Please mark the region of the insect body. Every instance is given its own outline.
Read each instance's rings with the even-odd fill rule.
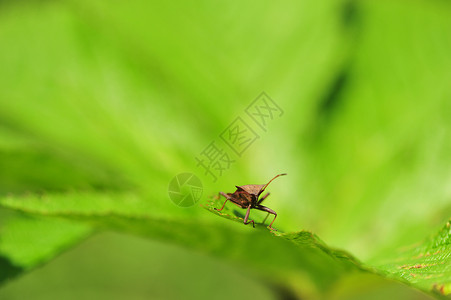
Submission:
[[[241,186],[236,186],[237,190],[233,193],[228,193],[220,192],[220,194],[226,198],[225,202],[220,209],[215,209],[220,212],[224,207],[227,201],[230,201],[242,208],[248,208],[244,219],[245,226],[251,222],[254,228],[256,223],[252,220],[248,221],[249,217],[250,209],[256,209],[267,212],[276,216],[268,227],[273,230],[272,225],[277,217],[277,213],[271,209],[260,204],[269,196],[269,192],[259,199],[260,196],[269,184],[276,178],[280,176],[287,175],[286,173],[276,175],[274,178],[273,178],[266,184],[258,185],[254,184]]]

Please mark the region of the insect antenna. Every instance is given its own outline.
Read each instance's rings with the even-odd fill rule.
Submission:
[[[281,173],[283,174],[279,174],[274,177],[263,187],[259,193],[259,195],[261,194],[272,181],[278,177],[281,176],[287,175],[287,173]]]

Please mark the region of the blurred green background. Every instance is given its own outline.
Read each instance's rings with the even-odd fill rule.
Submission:
[[[415,243],[442,227],[451,214],[451,117],[451,3],[442,0],[320,1],[248,1],[184,1],[169,3],[158,1],[30,1],[0,1],[0,195],[27,195],[81,191],[117,193],[133,191],[144,201],[140,208],[157,219],[207,220],[225,223],[200,207],[180,208],[170,201],[167,190],[170,179],[182,172],[194,172],[203,182],[202,203],[219,191],[233,192],[236,185],[265,183],[276,174],[285,172],[289,175],[276,180],[268,188],[272,195],[264,202],[279,214],[274,226],[284,232],[310,230],[331,246],[345,249],[369,265],[403,246]],[[252,276],[247,276],[245,267],[168,244],[114,233],[104,233],[92,237],[41,268],[6,284],[0,290],[3,299],[62,299],[96,298],[123,299],[221,297],[245,298],[248,293],[260,299],[278,297],[277,292]],[[196,158],[213,140],[225,148],[218,137],[236,117],[245,116],[245,109],[264,90],[285,113],[268,123],[267,131],[254,127],[260,137],[214,182],[197,164]],[[10,212],[4,209],[0,213],[0,226]],[[261,219],[265,214],[253,211],[250,215]]]

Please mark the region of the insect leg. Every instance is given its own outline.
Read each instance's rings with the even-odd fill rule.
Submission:
[[[271,193],[268,193],[261,198],[260,199],[257,203],[257,204],[261,204],[270,194]]]
[[[252,224],[255,229],[255,222],[253,220],[249,221],[248,220],[250,212],[251,206],[252,205],[249,205],[244,219],[244,224],[246,225],[250,223],[252,223]]]
[[[220,194],[226,198],[226,199],[221,208],[222,209],[219,209],[215,208],[215,210],[219,211],[223,210],[224,207],[227,201],[231,199],[229,199],[230,197],[228,195],[223,192],[220,192]]]
[[[274,222],[277,216],[277,213],[271,209],[267,207],[261,205],[257,205],[255,208],[262,211],[266,211],[267,212],[275,215],[274,219],[273,220],[269,226],[270,229],[274,229],[272,227],[272,225]]]
[[[270,194],[269,192],[261,198],[260,199],[257,203],[257,205],[260,205]],[[270,213],[268,211],[268,213],[262,223],[263,225],[266,221],[266,220],[268,217]]]

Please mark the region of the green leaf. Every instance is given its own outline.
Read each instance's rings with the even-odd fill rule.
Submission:
[[[358,273],[364,276],[374,271],[363,265],[349,253],[329,247],[315,235],[307,231],[287,233],[281,233],[264,228],[253,230],[248,226],[230,226],[229,222],[223,223],[213,222],[207,219],[203,220],[181,219],[165,219],[143,214],[133,208],[133,201],[128,211],[124,210],[128,203],[121,196],[115,197],[111,194],[107,201],[101,197],[98,205],[94,204],[95,198],[92,194],[85,197],[81,194],[73,194],[66,197],[71,200],[55,201],[62,195],[49,195],[38,197],[34,196],[22,198],[12,197],[0,199],[0,205],[29,214],[53,217],[57,220],[62,218],[70,222],[80,222],[99,229],[112,230],[170,242],[237,263],[245,264],[246,268],[251,267],[256,276],[270,282],[275,286],[280,286],[302,297],[307,296],[316,298],[325,291],[330,291],[340,278]],[[220,213],[212,209],[213,202],[206,205],[207,209],[219,215]],[[236,217],[228,216],[228,218],[243,221]],[[376,276],[373,280],[382,280]],[[299,286],[306,287],[300,291]],[[53,202],[61,204],[55,206]],[[79,199],[78,204],[74,199]]]
[[[0,284],[5,281],[14,277],[21,273],[23,269],[11,263],[11,262],[7,257],[1,256],[0,257],[0,271],[1,269],[0,276]]]
[[[52,218],[47,218],[40,216],[32,216],[1,209],[0,234],[0,266],[0,284],[5,280],[10,279],[22,272],[27,271],[54,258],[62,252],[79,242],[86,237],[92,232],[91,228],[87,225],[69,221]]]
[[[0,170],[0,194],[51,191],[64,191],[70,189],[77,189],[118,190],[125,186],[118,178],[119,177],[104,171],[93,163],[77,158],[64,157],[46,149],[40,149],[37,147],[29,146],[29,148],[23,148],[4,151],[0,150],[0,164],[2,167]]]
[[[348,254],[330,250],[310,232],[302,232],[272,236],[268,230],[250,231],[239,226],[230,227],[223,224],[216,224],[206,220],[178,219],[168,219],[158,218],[149,214],[143,214],[141,207],[128,197],[124,197],[111,195],[107,197],[101,193],[97,200],[93,194],[72,194],[65,197],[59,195],[33,196],[20,198],[16,197],[11,197],[0,199],[0,204],[5,207],[12,208],[29,214],[60,218],[83,223],[96,228],[109,229],[135,234],[151,238],[155,238],[178,244],[220,257],[246,263],[267,274],[272,274],[280,281],[287,280],[285,271],[298,273],[312,281],[319,288],[325,288],[333,283],[340,274],[360,269],[359,263]]]
[[[441,257],[429,248],[397,257],[393,250],[419,240],[450,217],[449,186],[451,154],[450,116],[451,40],[451,7],[447,1],[418,0],[407,5],[401,0],[362,1],[299,1],[282,5],[267,1],[243,3],[226,1],[211,3],[200,1],[186,3],[79,1],[68,0],[57,2],[3,1],[0,5],[0,190],[3,205],[34,217],[20,215],[2,227],[3,252],[0,262],[10,277],[24,268],[49,260],[85,234],[77,225],[112,229],[170,241],[235,261],[245,262],[290,283],[292,290],[298,284],[313,294],[324,294],[322,288],[332,288],[349,269],[367,269],[350,255],[334,248],[343,248],[368,264],[376,258],[393,259],[380,267],[399,279],[408,280],[420,288],[449,292],[446,271],[439,262],[432,266],[421,259]],[[271,187],[271,198],[266,201],[279,215],[275,225],[279,232],[268,233],[262,225],[256,231],[231,221],[242,222],[243,210],[209,214],[197,208],[180,209],[167,198],[167,184],[178,172],[200,172],[206,195],[229,190],[238,184],[263,183],[279,171],[291,174]],[[247,120],[260,137],[244,154],[233,157],[235,163],[214,182],[196,163],[196,158],[211,141],[219,141],[223,151],[229,149],[219,136],[236,117],[246,117],[246,108],[263,89],[284,109],[284,115],[261,130],[251,119]],[[17,251],[28,231],[36,241],[48,231],[49,249],[29,244]],[[252,217],[261,223],[265,216],[260,212],[252,212]],[[329,247],[309,232],[314,232],[334,247]],[[358,279],[348,281],[348,286],[361,286]],[[269,254],[255,254],[254,244]],[[425,270],[435,270],[439,273],[422,275]],[[397,258],[405,262],[406,269],[396,263]],[[267,257],[277,263],[266,267]]]
[[[447,295],[451,293],[451,219],[437,234],[427,239],[419,245],[415,245],[399,253],[394,254],[391,258],[384,258],[377,266],[378,269],[383,270],[388,277],[403,280],[426,291],[434,291],[441,294]]]

